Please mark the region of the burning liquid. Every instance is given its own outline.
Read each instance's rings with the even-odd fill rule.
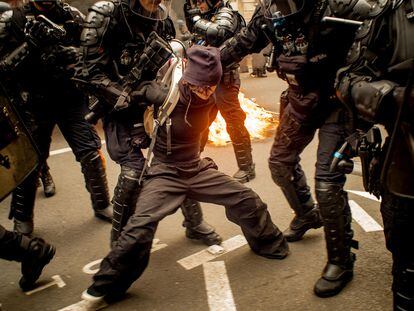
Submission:
[[[251,139],[263,139],[272,135],[278,124],[278,119],[275,113],[268,111],[261,107],[251,100],[245,97],[243,93],[239,92],[239,101],[243,110],[245,111],[246,115],[245,125],[250,135]],[[208,138],[211,143],[217,146],[223,146],[230,142],[231,140],[226,130],[226,124],[224,119],[219,112],[215,121],[211,124],[209,136]]]

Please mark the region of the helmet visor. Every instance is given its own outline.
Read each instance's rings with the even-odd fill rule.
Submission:
[[[303,9],[305,0],[261,0],[262,6],[264,9],[264,14],[265,18],[271,19],[273,20],[281,18],[285,18],[295,14],[299,12]]]
[[[52,9],[56,6],[57,2],[56,0],[31,0],[30,3],[35,9],[42,12],[46,12],[51,10]]]
[[[172,0],[131,0],[130,5],[132,12],[137,15],[150,20],[166,20],[169,15]]]

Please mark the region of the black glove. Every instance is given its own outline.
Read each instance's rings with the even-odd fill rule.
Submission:
[[[52,39],[50,35],[51,31],[52,31],[50,27],[44,23],[36,20],[30,20],[26,23],[25,28],[25,33],[32,41],[34,43],[37,45],[43,46],[44,45],[50,43],[51,39]]]
[[[193,26],[195,22],[196,21],[201,18],[201,11],[197,8],[193,8],[187,3],[185,3],[183,8],[186,22],[187,27],[190,32],[194,31],[193,30]]]
[[[161,106],[164,102],[169,92],[169,88],[164,84],[158,83],[155,81],[148,81],[141,83],[137,90],[132,92],[130,95],[130,103],[140,106],[149,106],[153,105],[157,107]]]

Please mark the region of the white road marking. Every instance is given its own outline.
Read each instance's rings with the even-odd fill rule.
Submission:
[[[96,260],[91,262],[87,264],[82,268],[82,272],[83,272],[86,274],[92,275],[96,274],[99,270],[99,266],[103,259],[98,259]],[[153,242],[151,250],[151,253],[162,249],[168,246],[167,244],[162,243],[161,244],[159,239],[154,239]],[[98,266],[94,269],[91,269],[95,266]]]
[[[160,250],[168,246],[167,244],[162,243],[161,244],[159,239],[154,239],[152,244],[151,253],[155,252],[156,251]]]
[[[73,150],[69,147],[64,148],[59,149],[51,151],[50,152],[50,156],[62,154],[67,152],[71,152]],[[103,140],[100,141],[102,142],[100,143],[105,144],[105,141]]]
[[[383,229],[367,212],[354,201],[353,200],[349,200],[349,204],[351,208],[352,214],[353,219],[367,232],[382,231]]]
[[[367,192],[363,191],[349,190],[345,190],[348,192],[364,197],[377,202],[381,202],[382,201],[373,195]]]
[[[223,261],[218,261],[214,262],[208,262],[203,264],[203,268],[206,287],[209,307],[210,311],[236,311],[236,307],[228,278],[225,265]]]
[[[103,309],[108,306],[108,304],[104,302],[102,302],[97,306],[91,306],[91,304],[90,302],[85,300],[82,300],[76,303],[60,309],[57,311],[94,311]]]
[[[99,266],[98,267],[94,269],[91,268],[100,264],[103,259],[99,259],[94,261],[93,261],[87,264],[82,268],[82,272],[92,275],[96,274],[99,270]]]
[[[26,295],[31,295],[38,292],[46,289],[54,285],[56,285],[60,288],[62,288],[67,285],[66,284],[59,275],[56,275],[52,276],[53,281],[50,282],[34,289],[30,291],[25,292]]]
[[[190,270],[194,268],[218,257],[229,252],[241,247],[247,244],[246,239],[242,235],[238,235],[231,238],[221,243],[221,245],[224,250],[223,252],[213,253],[210,249],[210,252],[208,248],[199,252],[176,261],[187,270]]]

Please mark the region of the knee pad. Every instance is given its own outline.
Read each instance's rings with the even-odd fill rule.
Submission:
[[[343,183],[332,183],[328,182],[316,181],[315,188],[316,196],[322,217],[326,221],[329,219],[336,219],[339,217],[344,217],[344,222],[347,224],[351,222],[351,214],[350,209],[347,198],[347,193],[343,189]]]
[[[269,166],[271,173],[271,175],[273,180],[278,186],[283,188],[288,186],[288,185],[292,184],[293,180],[293,168],[292,166],[288,166],[282,163],[278,162],[271,162],[269,159]]]

